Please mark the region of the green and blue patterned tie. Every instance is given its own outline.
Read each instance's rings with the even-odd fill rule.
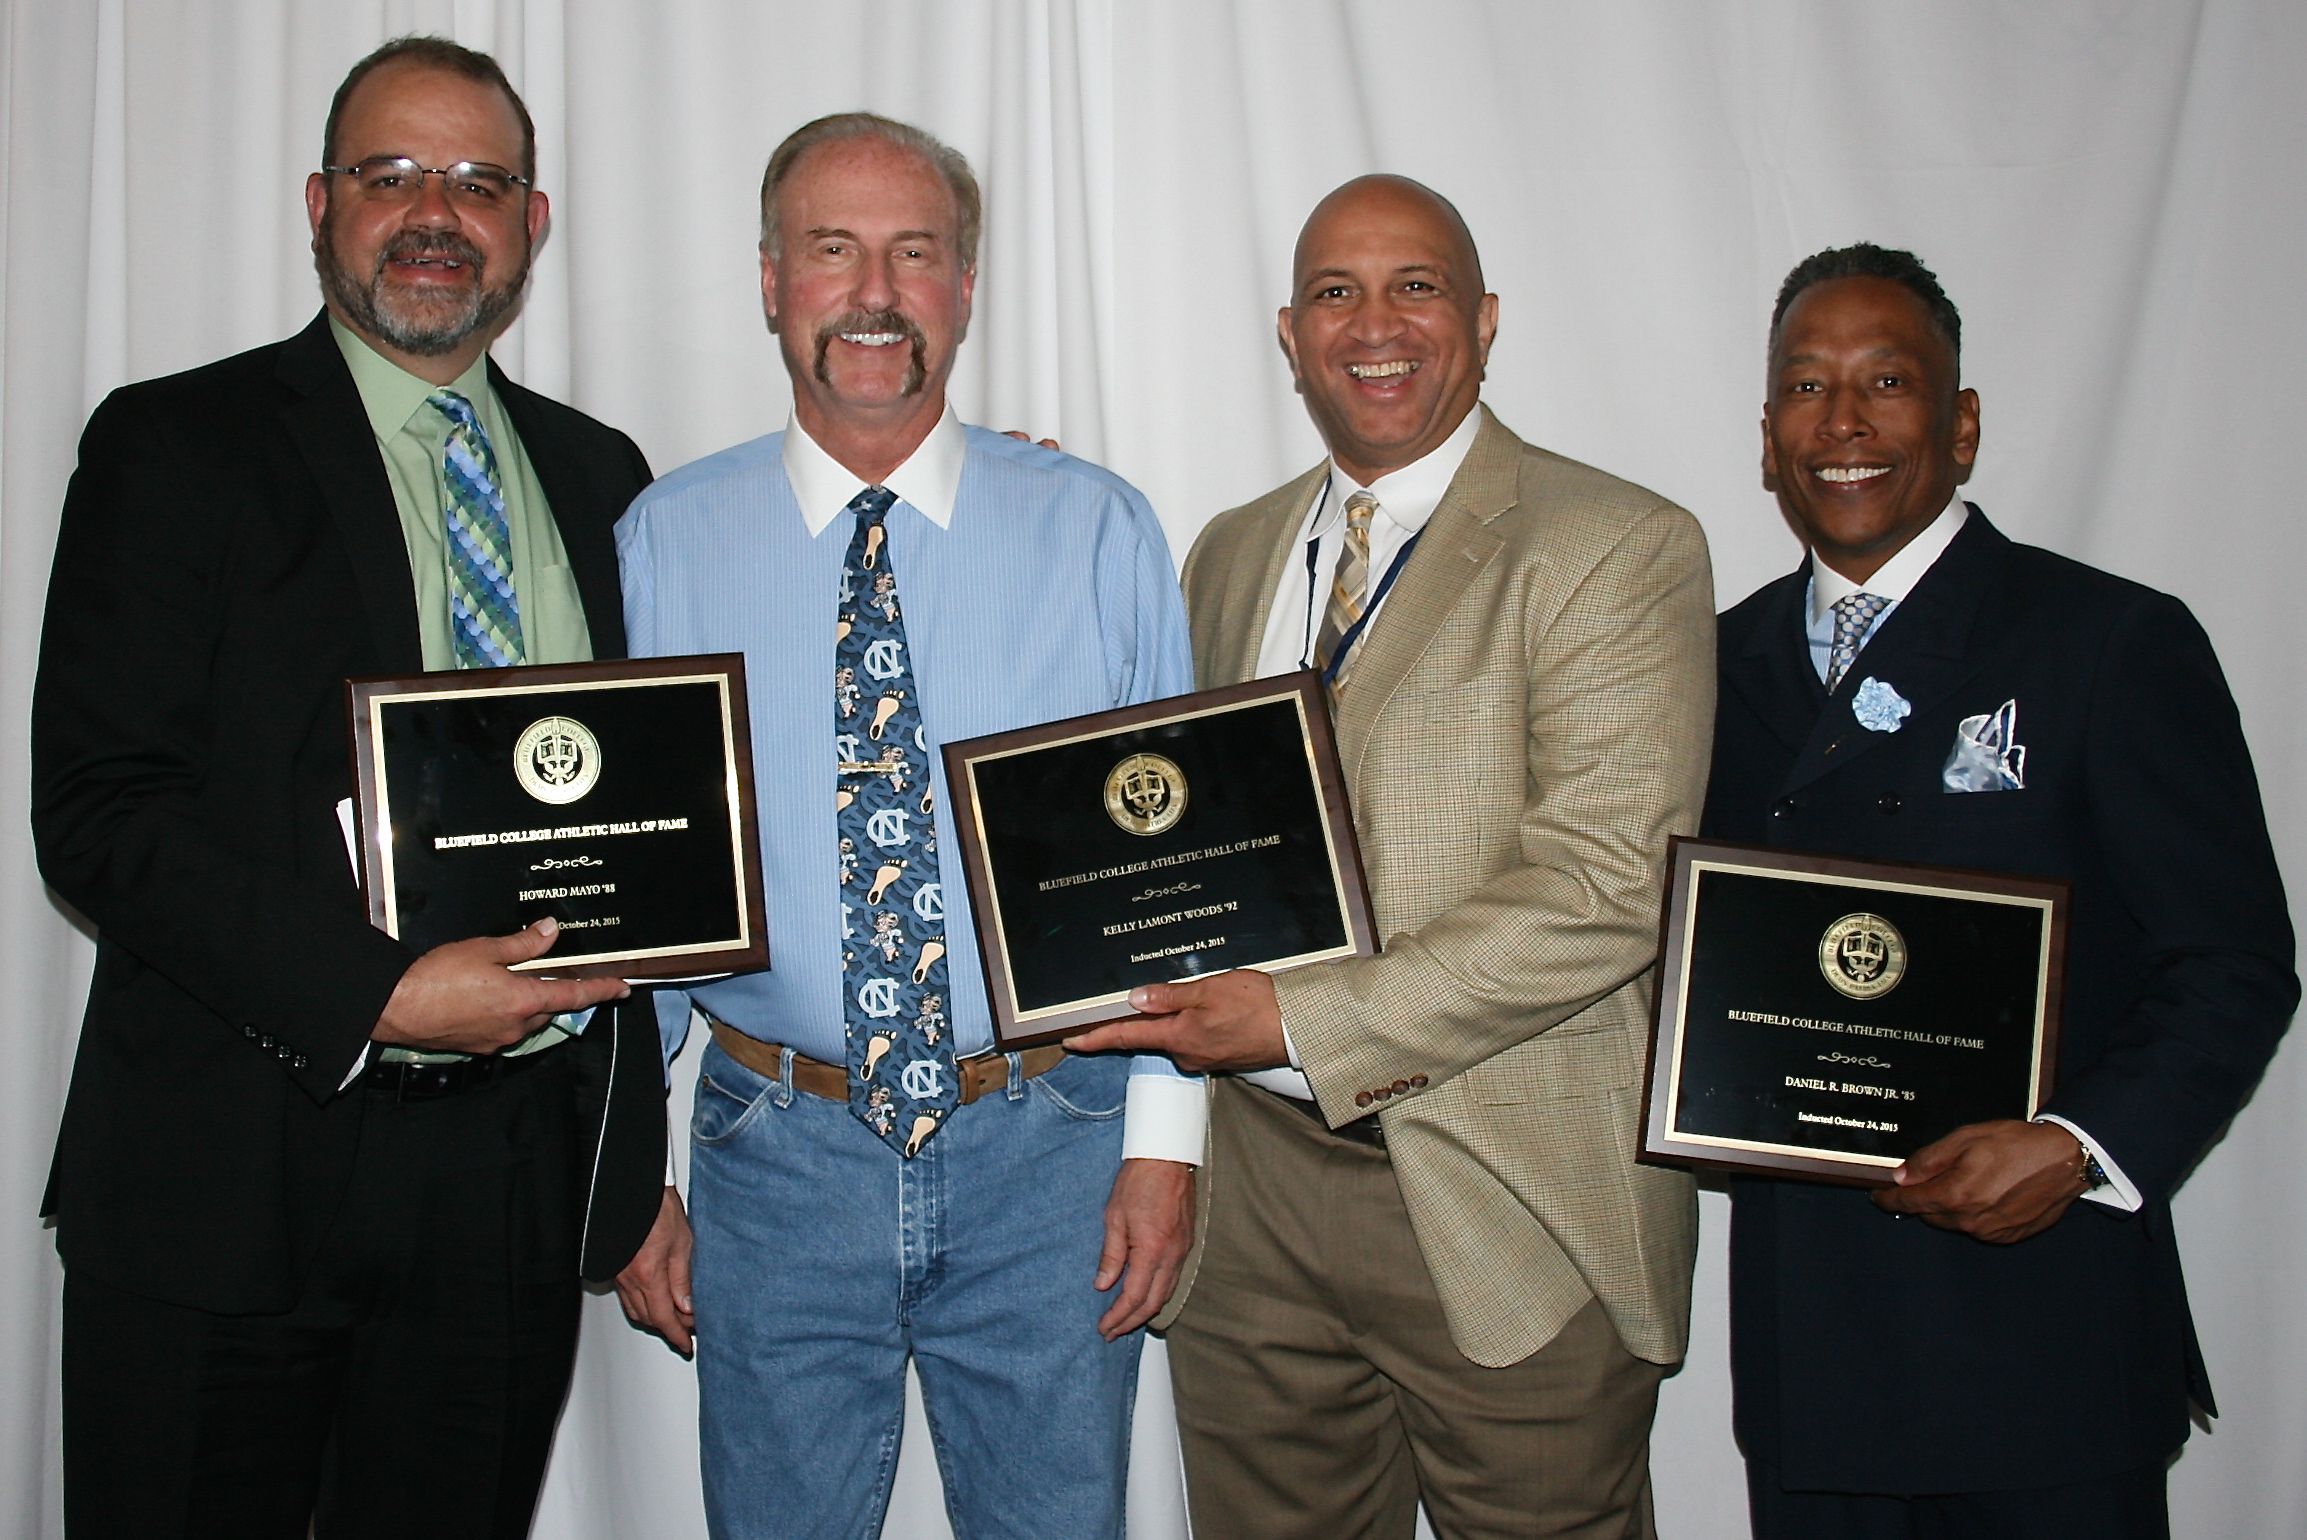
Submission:
[[[458,668],[497,667],[521,664],[524,652],[518,601],[513,579],[512,545],[504,497],[493,450],[469,400],[458,391],[436,390],[427,401],[451,423],[443,454],[447,583],[454,653]]]

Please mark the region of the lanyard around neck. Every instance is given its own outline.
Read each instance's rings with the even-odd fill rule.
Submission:
[[[1422,527],[1410,535],[1395,554],[1356,621],[1342,634],[1331,659],[1323,672],[1324,685],[1333,684],[1344,659],[1350,655],[1360,636],[1368,626],[1424,533]],[[1306,542],[1307,592],[1307,614],[1303,634],[1311,634],[1314,623],[1314,598],[1319,589],[1317,570],[1320,537],[1317,533]],[[1313,663],[1309,654],[1302,658],[1306,667]],[[1325,486],[1324,499],[1325,503],[1330,490]]]

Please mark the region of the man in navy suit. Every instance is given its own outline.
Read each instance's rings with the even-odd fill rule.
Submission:
[[[1959,317],[1932,274],[1910,254],[1861,244],[1812,256],[1788,275],[1773,316],[1762,469],[1810,556],[1721,618],[1720,701],[1706,832],[1735,842],[2067,879],[2073,893],[2057,1086],[2039,1117],[1963,1126],[1911,1156],[1878,1191],[1745,1179],[1732,1188],[1733,1379],[1756,1534],[1761,1537],[2166,1536],[2165,1467],[2188,1433],[2188,1402],[2213,1407],[2184,1292],[2169,1206],[2172,1192],[2258,1080],[2298,1000],[2292,932],[2238,715],[2205,634],[2177,599],[2008,539],[1956,495],[1980,444],[1978,395],[1959,386]]]

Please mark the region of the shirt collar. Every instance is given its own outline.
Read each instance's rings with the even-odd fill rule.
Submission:
[[[1365,489],[1330,461],[1327,496],[1318,500],[1303,538],[1320,538],[1342,521],[1345,502],[1355,490],[1366,490],[1379,501],[1378,519],[1395,525],[1405,537],[1421,530],[1443,498],[1479,432],[1481,412],[1470,409],[1455,430],[1424,457],[1379,477]]]
[[[331,314],[328,325],[351,373],[376,439],[388,440],[410,426],[436,389],[453,389],[477,405],[489,391],[485,353],[446,387],[437,386],[398,367]],[[449,421],[436,412],[423,429],[424,435],[445,440]]]
[[[1840,599],[1861,591],[1901,603],[1941,556],[1968,518],[1968,510],[1958,491],[1946,509],[1862,584],[1853,582],[1818,559],[1814,550],[1811,555],[1809,621],[1817,625]]]
[[[905,461],[880,483],[941,529],[951,528],[967,446],[966,434],[949,404],[936,425]],[[795,418],[790,416],[782,445],[783,464],[810,536],[816,537],[842,513],[868,484],[838,462],[809,436]]]

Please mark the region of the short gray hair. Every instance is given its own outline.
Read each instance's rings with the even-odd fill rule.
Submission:
[[[797,129],[778,146],[768,161],[761,187],[762,249],[776,257],[779,200],[784,184],[797,164],[811,151],[824,145],[851,140],[877,139],[921,157],[942,176],[954,196],[958,220],[956,240],[963,270],[974,270],[982,221],[982,198],[978,184],[964,156],[922,129],[869,112],[850,112],[821,117]]]

